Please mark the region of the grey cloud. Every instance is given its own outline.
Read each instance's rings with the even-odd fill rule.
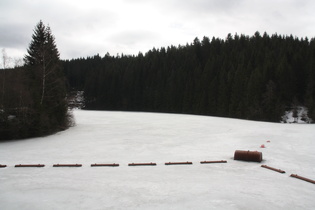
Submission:
[[[181,15],[185,16],[189,16],[192,18],[198,17],[209,14],[228,14],[233,13],[233,12],[237,7],[241,7],[243,0],[235,1],[237,0],[193,0],[195,1],[187,0],[176,0],[170,1],[164,0],[160,0],[158,4],[158,6],[162,11],[166,11],[168,14]]]
[[[16,48],[23,47],[27,47],[28,40],[30,40],[31,36],[31,34],[27,34],[26,31],[32,32],[32,28],[31,30],[27,29],[28,28],[23,25],[17,25],[19,24],[11,25],[1,24],[0,27],[0,46],[4,48],[8,48],[9,47],[13,48],[18,47]]]
[[[45,24],[49,24],[56,39],[62,58],[69,58],[107,52],[112,54],[121,53],[133,53],[171,44],[183,44],[191,42],[195,37],[212,36],[223,38],[229,33],[244,33],[251,36],[255,31],[283,34],[290,34],[312,38],[315,34],[315,18],[313,9],[315,5],[315,1],[311,0],[219,0],[117,0],[113,1],[91,0],[55,0],[51,1],[45,0],[0,0],[0,48],[14,48],[24,52],[28,46],[34,27],[41,18]]]
[[[118,42],[119,43],[129,45],[134,45],[139,42],[148,40],[157,39],[158,39],[158,35],[156,33],[144,30],[131,30],[127,31],[122,31],[110,37],[110,40],[114,42]]]

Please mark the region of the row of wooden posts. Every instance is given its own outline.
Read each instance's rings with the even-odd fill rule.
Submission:
[[[115,163],[109,164],[100,164],[94,163],[96,164],[91,164],[91,167],[117,167],[120,165]],[[149,163],[129,163],[128,166],[155,166],[158,164],[151,162]],[[43,164],[17,164],[19,165],[15,165],[15,167],[45,167],[45,165]],[[302,180],[315,184],[315,180],[310,179],[300,176],[296,174],[291,174],[290,177],[298,178],[298,179]],[[54,164],[53,167],[82,167],[82,164]],[[166,162],[165,165],[192,165],[193,163],[188,161],[186,162]],[[221,163],[227,163],[227,161],[225,160],[220,160],[216,161],[201,161],[200,164],[204,164]],[[275,171],[281,173],[285,173],[285,171],[265,165],[261,165],[261,167]],[[0,163],[0,168],[4,168],[8,166],[6,165],[1,165]]]
[[[102,163],[98,164],[97,163],[89,165],[92,167],[116,167],[120,166],[120,165],[116,163],[112,163],[108,164]],[[157,164],[152,162],[149,162],[145,163],[129,163],[128,166],[156,166]],[[53,164],[53,167],[82,167],[82,164]],[[18,164],[14,166],[17,167],[45,167],[45,165],[43,164]],[[166,162],[165,165],[192,165],[193,163],[188,161],[186,162]],[[227,163],[227,161],[225,160],[218,160],[216,161],[201,161],[200,164],[223,163]],[[4,168],[8,166],[6,165],[1,165],[0,163],[0,168]]]
[[[291,174],[290,177],[298,178],[299,179],[315,184],[315,180],[314,180],[300,176],[296,174]],[[285,171],[280,169],[275,168],[265,165],[261,165],[261,167],[265,168],[281,173],[285,173]]]

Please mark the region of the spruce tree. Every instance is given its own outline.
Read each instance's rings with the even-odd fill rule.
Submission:
[[[30,79],[30,88],[33,99],[33,106],[34,118],[33,127],[34,135],[45,135],[66,128],[69,122],[67,112],[66,88],[65,81],[65,77],[62,70],[60,62],[59,54],[54,37],[49,26],[45,26],[41,20],[36,26],[32,36],[32,40],[27,51],[28,53],[24,59]]]

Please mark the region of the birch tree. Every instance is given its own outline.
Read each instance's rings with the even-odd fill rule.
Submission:
[[[2,89],[2,93],[1,104],[3,110],[5,107],[5,89],[6,75],[6,71],[8,58],[5,48],[3,48],[2,51],[2,62],[3,70]]]

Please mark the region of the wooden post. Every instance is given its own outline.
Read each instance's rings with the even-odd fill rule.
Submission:
[[[227,161],[225,160],[219,160],[217,161],[202,161],[199,163],[203,164],[207,164],[210,163],[208,164],[215,163],[227,163]]]
[[[115,163],[111,164],[98,164],[94,163],[96,164],[91,164],[91,167],[117,167],[120,165]]]
[[[155,166],[158,164],[154,163],[150,162],[152,163],[129,163],[128,166]]]
[[[46,165],[42,164],[17,164],[19,165],[15,165],[15,167],[43,167]]]
[[[166,165],[190,165],[194,163],[190,162],[186,161],[188,162],[168,162],[164,164]]]
[[[280,169],[278,169],[265,165],[261,165],[261,167],[263,167],[277,172],[281,173],[285,173],[286,172]]]
[[[81,164],[54,164],[53,167],[80,167],[83,165]]]
[[[296,178],[309,182],[315,184],[315,180],[310,179],[300,176],[296,174],[292,174],[289,176]]]

